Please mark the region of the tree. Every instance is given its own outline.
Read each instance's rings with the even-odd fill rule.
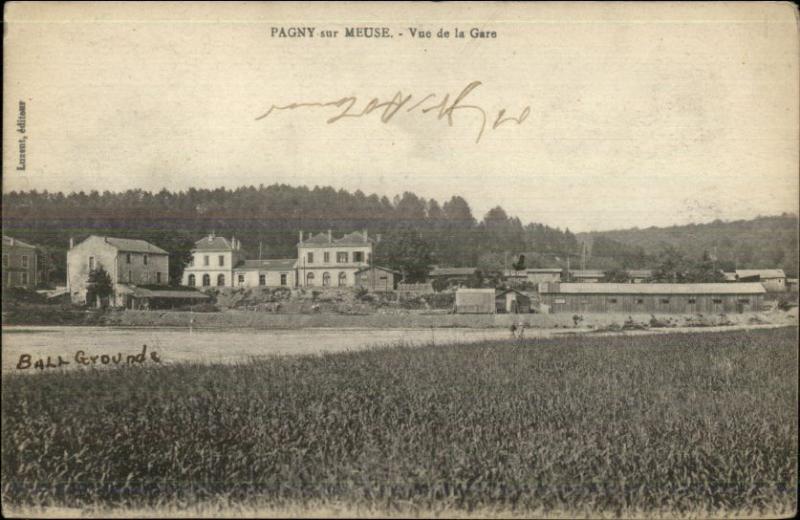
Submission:
[[[96,301],[98,307],[100,307],[102,300],[107,298],[113,293],[113,284],[110,275],[106,272],[102,266],[90,271],[87,280],[87,302],[92,302]]]
[[[525,256],[524,254],[520,254],[517,260],[512,264],[512,268],[517,271],[524,270],[526,267]]]
[[[391,232],[377,244],[375,252],[375,264],[389,267],[403,273],[404,281],[409,283],[424,282],[427,278],[432,262],[431,247],[418,231],[411,229],[402,229]]]

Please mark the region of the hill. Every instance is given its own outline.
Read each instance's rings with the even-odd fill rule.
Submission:
[[[783,214],[778,216],[757,217],[751,220],[722,221],[718,219],[710,223],[665,227],[634,228],[630,229],[575,234],[578,241],[586,242],[590,255],[587,263],[589,267],[606,268],[603,264],[618,263],[630,268],[650,267],[655,256],[668,247],[673,247],[688,256],[698,258],[707,253],[716,259],[717,265],[726,270],[738,268],[781,268],[790,276],[798,276],[798,216],[793,214]]]

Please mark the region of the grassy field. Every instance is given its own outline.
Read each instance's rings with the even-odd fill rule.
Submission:
[[[797,503],[797,327],[767,330],[627,337],[576,337],[413,348],[402,347],[326,355],[275,358],[224,366],[192,365],[3,376],[2,493],[4,507],[134,508],[141,511],[179,511],[199,502],[219,511],[267,510],[302,513],[305,507],[349,514],[429,514],[530,515],[652,516],[679,513],[697,516],[791,514]]]

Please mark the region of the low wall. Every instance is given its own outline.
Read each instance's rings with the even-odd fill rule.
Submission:
[[[576,324],[571,315],[561,314],[550,315],[544,314],[424,314],[418,313],[359,315],[343,315],[330,313],[308,314],[275,314],[232,310],[223,312],[203,313],[194,313],[178,311],[151,311],[125,310],[114,312],[107,316],[107,325],[130,326],[162,326],[212,328],[236,327],[290,329],[317,327],[334,328],[430,328],[453,327],[476,328],[509,327],[513,324],[523,324],[527,327],[538,328],[575,328]],[[707,316],[699,320],[697,316],[655,315],[660,321],[677,326],[684,326],[701,321],[708,325],[714,325],[726,322],[741,324],[751,323],[753,319],[771,322],[763,314],[747,313],[724,316]],[[618,314],[585,314],[577,326],[583,328],[602,328],[613,324],[622,325],[629,318],[638,324],[650,324],[651,314],[622,315]]]

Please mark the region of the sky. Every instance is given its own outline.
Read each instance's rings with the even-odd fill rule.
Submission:
[[[648,4],[644,5],[562,4],[405,5],[195,4],[71,4],[6,6],[3,191],[36,189],[53,191],[214,188],[280,183],[341,188],[391,196],[407,191],[442,202],[457,194],[466,198],[478,218],[496,204],[521,219],[579,231],[660,226],[798,212],[798,44],[795,11],[789,4]],[[344,108],[329,105],[277,110],[258,120],[271,106],[331,102],[355,96],[350,114],[361,113],[373,97],[388,102],[398,93],[412,98],[385,123],[379,111],[327,123]],[[472,82],[480,82],[460,104],[480,107],[453,110],[451,127],[438,105],[447,94],[450,103]],[[347,27],[387,27],[390,38],[345,38]],[[280,38],[274,33],[294,27],[314,27],[314,38]],[[20,100],[25,103],[25,134],[16,131]],[[499,112],[505,109],[504,117],[528,117],[492,128]],[[25,171],[19,171],[19,137],[25,137]],[[496,32],[496,38],[471,38],[470,28]],[[432,32],[432,38],[411,37],[410,28]],[[489,121],[477,143],[483,112]],[[337,38],[322,38],[321,31],[340,31]],[[439,29],[450,31],[450,38],[436,38]],[[465,38],[453,38],[456,27],[465,32]]]

